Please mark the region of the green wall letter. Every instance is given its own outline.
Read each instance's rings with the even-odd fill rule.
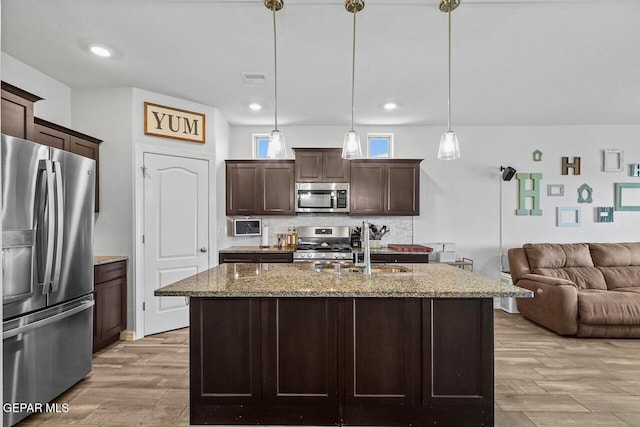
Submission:
[[[516,211],[516,215],[542,215],[542,211],[540,208],[540,182],[542,178],[542,173],[517,173],[516,177],[519,183],[519,206]],[[525,201],[526,197],[532,197],[532,210],[525,209]],[[532,190],[526,190],[526,182],[528,179],[532,179]]]

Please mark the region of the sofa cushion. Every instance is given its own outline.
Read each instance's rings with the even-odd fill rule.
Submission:
[[[613,289],[633,287],[640,287],[640,243],[594,243],[589,245],[594,263],[602,272],[608,289],[613,290]]]
[[[600,267],[640,266],[640,243],[635,242],[633,243],[590,243],[589,247],[594,266]]]
[[[571,281],[577,285],[578,289],[595,289],[606,290],[607,286],[602,273],[598,268],[594,267],[589,249],[589,245],[585,243],[573,244],[545,244],[527,244],[523,245],[528,258],[531,271],[535,274],[565,279]]]
[[[558,244],[542,243],[540,244],[527,244],[523,245],[531,268],[552,268],[575,267],[592,267],[594,266],[589,249],[589,245],[585,243],[571,244]]]
[[[627,292],[591,290],[583,290],[578,292],[578,317],[580,323],[595,325],[636,325],[640,324],[640,293],[631,292]]]

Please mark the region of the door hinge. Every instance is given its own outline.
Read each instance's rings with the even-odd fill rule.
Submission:
[[[142,305],[142,310],[145,311],[146,309],[146,304],[144,301]]]
[[[145,241],[145,236],[143,233],[142,238],[142,242],[144,245]]]
[[[143,165],[141,168],[143,178],[146,178],[147,176],[147,167]]]

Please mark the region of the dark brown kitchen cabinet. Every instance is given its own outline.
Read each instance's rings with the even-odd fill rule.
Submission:
[[[371,261],[374,263],[429,263],[429,252],[414,252],[412,253],[390,253],[386,254],[372,253],[371,256]]]
[[[295,215],[294,190],[294,161],[290,160],[232,160],[226,160],[226,215]]]
[[[351,184],[350,189],[351,197],[350,215],[362,216],[379,215],[412,216],[420,214],[419,201],[420,165],[421,159],[398,159],[376,160],[363,159],[350,161]]]
[[[102,141],[98,139],[47,121],[36,117],[34,120],[34,136],[33,140],[38,143],[60,149],[92,159],[96,161],[95,190],[95,211],[99,213],[99,145]]]
[[[430,425],[471,426],[494,425],[493,368],[493,299],[442,298],[306,298],[302,297],[270,298],[208,298],[192,297],[190,305],[190,423],[195,424],[240,424],[425,426]]]
[[[228,263],[293,263],[293,256],[292,252],[282,253],[272,253],[250,252],[238,252],[222,253],[219,253],[219,264]]]
[[[93,353],[118,340],[121,332],[126,329],[127,307],[126,303],[127,293],[127,279],[126,274],[127,262],[123,260],[94,266],[94,320]]]
[[[28,140],[33,140],[34,124],[34,103],[42,98],[14,86],[5,82],[1,82],[1,132],[4,134]]]
[[[296,182],[319,182],[336,183],[349,182],[349,176],[350,172],[349,161],[342,158],[342,148],[294,148],[295,152],[295,164]]]

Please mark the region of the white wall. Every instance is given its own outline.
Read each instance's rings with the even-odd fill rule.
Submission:
[[[73,129],[96,137],[103,140],[100,149],[100,211],[96,218],[94,232],[94,255],[123,255],[129,257],[127,277],[129,282],[127,311],[128,325],[133,325],[134,306],[133,301],[135,250],[134,242],[133,169],[132,119],[132,102],[133,92],[132,88],[104,88],[100,89],[77,89],[73,91],[72,105],[73,117]]]
[[[228,141],[228,124],[216,108],[156,93],[133,88],[75,89],[72,96],[73,128],[104,140],[100,149],[101,175],[100,179],[101,205],[95,228],[95,255],[129,255],[128,329],[140,330],[143,319],[141,310],[143,289],[136,283],[143,283],[142,266],[138,261],[141,256],[140,238],[143,233],[142,212],[142,182],[140,173],[144,151],[203,157],[211,160],[210,176],[212,200],[211,204],[210,259],[214,265],[217,258],[216,224],[218,207],[215,196],[217,192],[216,176],[219,172],[215,163],[217,151],[226,156]],[[206,114],[206,144],[200,144],[144,135],[144,101],[202,113]]]
[[[515,216],[518,200],[518,180],[503,183],[504,206],[503,211],[504,249],[528,242],[640,241],[640,212],[615,212],[614,224],[594,223],[595,206],[613,206],[614,182],[640,182],[640,178],[630,177],[627,165],[624,172],[606,173],[601,171],[601,150],[607,148],[623,149],[626,163],[640,163],[640,126],[600,126],[506,127],[493,126],[456,128],[461,145],[462,159],[455,161],[437,161],[436,156],[442,128],[410,126],[368,127],[361,126],[356,128],[364,142],[366,133],[391,132],[395,134],[395,158],[425,158],[421,165],[421,215],[413,219],[414,243],[454,242],[458,255],[473,258],[476,272],[498,279],[500,266],[499,233],[500,165],[511,166],[522,172],[543,172],[541,196],[542,217]],[[346,127],[330,126],[281,126],[289,147],[340,147]],[[269,133],[266,127],[232,126],[230,158],[251,158],[252,133]],[[556,223],[556,206],[581,206],[583,216],[583,226],[574,228],[557,228]],[[582,158],[582,173],[578,176],[561,176],[561,160],[563,156]],[[578,205],[577,189],[583,182],[593,187],[594,203]],[[547,197],[547,184],[565,184],[565,197]],[[544,153],[542,162],[533,162],[533,152],[538,148]]]
[[[34,110],[34,115],[38,117],[66,127],[71,127],[71,89],[62,83],[2,52],[2,80],[40,97],[43,99],[35,103]]]

